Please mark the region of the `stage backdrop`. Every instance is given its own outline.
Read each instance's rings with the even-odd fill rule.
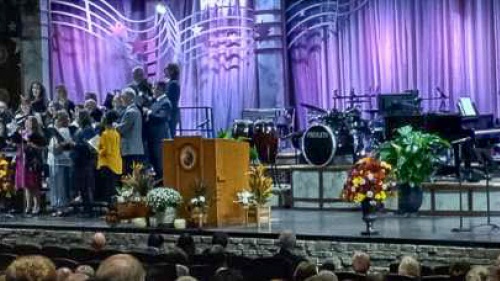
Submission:
[[[70,97],[79,103],[83,101],[84,92],[96,92],[102,103],[107,92],[117,89],[122,89],[132,81],[131,70],[138,65],[146,68],[152,82],[163,79],[163,67],[170,62],[178,62],[181,67],[181,106],[208,106],[213,108],[215,128],[225,128],[234,118],[239,118],[244,107],[255,107],[255,71],[253,47],[253,25],[252,2],[245,0],[210,1],[206,0],[190,1],[178,0],[165,2],[167,8],[161,13],[157,13],[156,5],[159,1],[127,0],[61,0],[51,1],[52,31],[52,73],[54,85],[64,84],[69,88]],[[184,127],[194,127],[207,118],[198,111],[186,111],[182,120]]]
[[[457,99],[462,96],[470,96],[482,113],[499,113],[500,73],[500,1],[490,0],[370,0],[366,5],[343,20],[338,20],[336,25],[303,24],[302,28],[309,31],[289,48],[289,56],[292,72],[295,101],[297,105],[303,102],[328,108],[332,108],[334,91],[347,96],[352,89],[356,94],[397,92],[417,88],[423,98],[435,97],[440,94],[435,90],[438,86],[449,98],[445,108],[454,110]],[[300,13],[300,8],[288,6],[287,17],[297,13],[298,17],[306,18],[312,10]],[[438,102],[423,102],[426,110],[439,110]],[[335,18],[325,18],[323,22],[335,22]],[[304,127],[305,119],[302,113],[301,123]],[[299,112],[304,112],[299,106]]]

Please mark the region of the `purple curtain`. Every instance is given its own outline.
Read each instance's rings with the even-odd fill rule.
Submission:
[[[214,1],[199,0],[195,1],[174,0],[166,2],[177,21],[182,21],[179,30],[186,30],[181,37],[181,41],[193,35],[193,27],[198,26],[202,27],[200,35],[184,44],[180,55],[170,52],[157,63],[156,74],[150,79],[161,79],[164,65],[176,60],[181,66],[181,106],[206,106],[213,108],[215,130],[227,128],[235,118],[240,118],[243,107],[255,107],[256,91],[255,59],[253,51],[243,49],[253,45],[253,27],[251,22],[234,19],[241,14],[239,7],[253,7],[252,2],[245,0],[225,0],[221,2],[225,7],[217,7]],[[131,82],[131,69],[138,65],[145,65],[145,59],[136,48],[128,49],[119,41],[134,42],[142,37],[133,38],[116,36],[102,33],[96,28],[99,38],[73,27],[53,25],[52,34],[52,64],[54,85],[65,84],[69,91],[71,99],[81,103],[85,92],[96,92],[102,102],[107,92],[123,88]],[[108,2],[127,17],[138,20],[155,15],[155,6],[158,1],[150,0],[146,1],[132,0],[122,1],[114,0]],[[206,118],[202,111],[182,111],[182,127],[193,129]],[[86,14],[72,9],[70,12],[76,14],[85,19]],[[53,20],[64,20],[64,16],[57,14],[52,16]],[[228,26],[238,26],[248,29],[227,29]],[[191,52],[187,52],[192,46],[201,46]],[[84,5],[83,0],[77,0],[75,4]],[[93,18],[94,22],[99,23],[99,19]],[[223,16],[232,16],[229,19]]]
[[[410,89],[418,89],[423,99],[437,96],[436,87],[440,87],[449,98],[446,105],[447,109],[455,110],[455,105],[459,97],[470,96],[481,113],[499,113],[500,77],[500,2],[495,0],[405,0],[371,0],[364,8],[350,15],[346,22],[341,22],[336,32],[328,28],[313,30],[291,49],[289,53],[295,97],[295,104],[307,103],[327,108],[334,107],[333,96],[335,91],[346,96],[352,89],[358,94],[399,92]],[[438,102],[427,102],[423,104],[427,110],[438,110]],[[304,110],[298,106],[301,118],[301,126],[305,125]],[[337,107],[347,106],[338,103]],[[370,105],[364,104],[365,109]],[[376,108],[376,101],[372,106]]]

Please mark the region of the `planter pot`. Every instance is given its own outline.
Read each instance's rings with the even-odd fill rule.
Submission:
[[[421,206],[423,201],[423,192],[421,186],[412,187],[408,184],[402,184],[398,186],[398,208],[399,213],[405,214],[410,213],[417,213]]]
[[[205,210],[205,212],[199,208],[197,207],[198,208],[194,208],[191,213],[191,219],[198,228],[202,228],[207,222],[207,214]]]
[[[271,220],[271,207],[267,206],[257,206],[256,209],[256,217],[257,225],[260,227],[261,224],[270,224]]]
[[[365,200],[361,202],[362,216],[362,218],[365,223],[365,231],[361,232],[362,235],[370,236],[373,235],[377,235],[378,231],[375,230],[374,225],[375,220],[376,222],[377,216],[377,206],[376,202],[370,199],[365,199]]]
[[[122,202],[116,204],[118,218],[122,220],[126,219],[141,218],[148,217],[150,213],[150,208],[148,207],[146,202]]]
[[[171,207],[167,207],[165,211],[163,212],[156,212],[155,215],[156,222],[158,226],[173,226],[173,224],[176,218],[177,212],[176,208]]]

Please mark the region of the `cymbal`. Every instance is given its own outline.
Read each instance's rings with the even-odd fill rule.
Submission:
[[[322,108],[312,105],[305,103],[303,103],[299,104],[309,110],[314,111],[325,114],[329,112],[328,111]]]

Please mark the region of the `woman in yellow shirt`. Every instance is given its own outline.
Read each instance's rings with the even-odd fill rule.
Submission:
[[[97,168],[100,175],[100,185],[96,191],[97,195],[101,199],[110,203],[113,195],[115,195],[116,186],[119,178],[122,173],[122,160],[120,148],[121,142],[120,136],[117,130],[112,126],[118,119],[118,114],[114,111],[108,111],[106,114],[102,122],[102,129],[99,141],[99,146]]]

